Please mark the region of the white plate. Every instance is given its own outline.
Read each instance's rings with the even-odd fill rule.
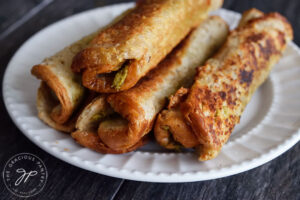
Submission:
[[[69,135],[58,132],[48,127],[38,119],[35,106],[36,92],[40,82],[30,75],[31,66],[41,62],[43,58],[51,55],[80,38],[92,32],[108,23],[122,11],[134,5],[130,3],[99,8],[76,15],[60,21],[44,29],[33,36],[18,50],[11,60],[6,71],[3,84],[3,95],[6,107],[15,124],[31,141],[52,155],[71,164],[100,174],[133,180],[157,182],[186,182],[213,179],[235,174],[245,171],[263,164],[278,156],[290,148],[299,141],[300,135],[300,91],[300,51],[294,43],[290,43],[280,62],[275,67],[266,83],[257,91],[243,114],[241,122],[235,129],[229,141],[223,148],[221,153],[216,159],[205,162],[198,162],[195,156],[191,153],[176,153],[168,152],[153,143],[149,144],[137,151],[121,155],[104,155],[82,147],[75,143]],[[237,23],[241,15],[222,9],[214,13],[222,16],[233,28]]]

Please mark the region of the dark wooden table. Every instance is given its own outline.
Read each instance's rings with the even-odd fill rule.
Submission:
[[[194,199],[277,199],[300,200],[300,143],[296,145],[287,152],[272,161],[252,170],[237,175],[215,180],[191,183],[173,184],[163,184],[129,181],[96,174],[70,165],[50,155],[33,144],[20,132],[10,119],[4,106],[2,98],[0,98],[0,121],[1,125],[0,144],[0,169],[2,173],[5,162],[13,155],[23,152],[30,152],[40,157],[46,165],[49,173],[48,181],[43,191],[32,199],[103,199]],[[130,2],[128,0],[17,0],[0,0],[0,65],[1,85],[4,71],[10,59],[16,50],[32,35],[50,24],[68,16],[99,6],[123,2]],[[300,0],[225,0],[224,4],[225,8],[241,12],[254,6],[266,12],[275,11],[279,12],[286,16],[293,25],[295,32],[295,42],[300,46]],[[1,178],[0,183],[0,199],[19,199],[7,190]]]

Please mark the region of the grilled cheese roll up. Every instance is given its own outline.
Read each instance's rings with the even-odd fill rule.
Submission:
[[[71,132],[74,128],[74,120],[70,120],[71,116],[81,103],[83,98],[85,89],[81,84],[81,80],[80,76],[72,72],[70,67],[74,56],[81,50],[88,45],[92,38],[96,36],[96,32],[85,37],[60,51],[51,57],[45,59],[41,64],[33,66],[31,73],[43,82],[38,90],[37,101],[38,116],[48,125],[58,130],[66,132]]]
[[[111,93],[126,90],[132,87],[144,76],[160,62],[190,31],[193,28],[200,24],[203,19],[205,19],[210,11],[221,7],[223,0],[144,0],[138,2],[135,8],[121,19],[119,22],[104,30],[92,41],[90,45],[79,53],[73,60],[72,68],[74,72],[82,72],[82,81],[84,86],[94,91],[104,93]]]
[[[97,130],[100,122],[108,118],[106,117],[114,113],[114,111],[106,101],[106,95],[101,95],[97,97],[90,103],[85,107],[79,116],[76,123],[76,131],[71,134],[74,139],[81,145],[101,153],[120,154],[132,151],[143,145],[148,141],[148,137],[145,137],[133,146],[129,148],[125,149],[115,150],[110,148],[102,142],[100,138],[97,133]]]
[[[99,113],[102,117],[104,112],[104,120],[98,121],[98,135],[101,142],[110,149],[117,151],[125,151],[138,145],[152,128],[156,116],[166,103],[168,97],[184,84],[191,84],[191,78],[196,74],[196,67],[205,61],[217,48],[221,46],[226,39],[228,32],[228,25],[219,17],[213,16],[203,21],[199,27],[194,30],[174,49],[172,53],[134,87],[126,91],[108,95],[106,99],[106,106],[96,106],[98,110],[92,114],[96,117]]]
[[[170,143],[176,145],[180,144],[186,147],[195,147],[200,160],[203,161],[212,159],[216,157],[220,151],[222,147],[227,141],[236,124],[239,123],[241,115],[256,89],[266,80],[274,64],[277,63],[286,47],[287,43],[293,39],[293,31],[291,26],[284,17],[277,13],[252,15],[254,19],[248,16],[259,11],[253,10],[244,14],[243,19],[248,19],[243,22],[240,27],[233,31],[228,38],[225,44],[215,56],[207,61],[205,65],[199,68],[194,83],[189,91],[186,91],[181,94],[181,99],[169,110],[162,112],[155,126],[155,134],[160,143],[174,149]],[[180,122],[176,124],[168,124],[167,120],[175,119]],[[176,126],[181,126],[181,130],[185,133],[176,133]],[[193,144],[186,145],[186,140],[193,141]],[[167,135],[173,139],[169,139],[163,135]]]

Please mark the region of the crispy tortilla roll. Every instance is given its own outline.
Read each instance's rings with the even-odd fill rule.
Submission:
[[[96,97],[92,102],[85,107],[79,116],[76,123],[76,131],[71,134],[74,139],[80,144],[91,149],[101,153],[119,154],[129,152],[134,150],[143,145],[149,140],[145,137],[133,146],[127,149],[115,150],[110,148],[102,142],[97,133],[97,129],[100,122],[104,120],[107,116],[111,115],[115,112],[106,101],[104,95],[99,95],[101,96]]]
[[[105,102],[102,98],[97,105],[93,104],[94,109],[85,109],[90,117],[83,117],[78,119],[84,119],[76,121],[78,130],[88,127],[86,124],[93,124],[93,131],[96,125],[99,138],[96,140],[101,142],[101,144],[116,152],[121,151],[126,151],[139,145],[142,140],[152,128],[156,116],[166,103],[168,97],[184,84],[191,84],[191,78],[196,74],[196,67],[205,61],[217,48],[221,46],[226,39],[228,32],[228,26],[221,18],[214,16],[205,20],[198,28],[194,30],[174,49],[172,53],[134,87],[126,91],[108,95]],[[83,134],[73,133],[72,136],[80,143],[87,146],[87,140],[84,141]],[[79,128],[81,121],[84,125],[83,128]],[[91,144],[93,139],[91,138],[89,144]],[[104,150],[99,150],[97,151],[104,152]],[[92,123],[93,119],[97,120]]]
[[[74,73],[72,71],[70,67],[74,56],[81,50],[88,45],[88,44],[97,33],[84,37],[84,38],[65,48],[51,57],[47,58],[40,64],[32,67],[31,73],[38,78],[42,80],[42,83],[38,91],[37,102],[38,115],[45,123],[54,128],[65,132],[69,132],[73,130],[75,124],[68,122],[74,112],[78,108],[83,98],[85,88],[81,84],[80,77]]]
[[[221,7],[223,0],[144,0],[138,2],[135,8],[121,19],[119,22],[104,30],[92,41],[90,45],[79,53],[74,59],[72,65],[73,72],[83,72],[82,81],[84,86],[94,91],[104,93],[111,93],[126,90],[132,87],[144,76],[152,69],[189,33],[192,28],[200,24],[203,19],[205,19],[210,11]]]
[[[94,37],[95,38],[101,29],[111,26],[116,23],[132,9],[129,9],[116,18],[109,24],[96,32],[87,36],[65,48],[54,55],[46,59],[40,64],[32,67],[31,73],[42,81],[40,88],[38,89],[37,102],[37,106],[39,118],[43,120],[48,125],[58,130],[66,132],[70,132],[74,130],[76,121],[74,116],[72,116],[82,102],[85,90],[81,83],[81,77],[73,72],[71,69],[72,60],[82,49],[87,47]],[[87,101],[89,99],[90,95],[88,95]]]
[[[194,83],[189,91],[183,89],[177,92],[169,106],[168,110],[163,111],[158,118],[155,127],[155,134],[156,138],[160,144],[170,149],[175,149],[179,145],[190,148],[195,147],[201,161],[209,160],[215,158],[218,154],[222,147],[227,141],[236,124],[239,123],[241,115],[256,89],[266,80],[274,64],[277,63],[286,47],[287,43],[293,39],[293,31],[291,26],[284,17],[277,13],[273,13],[265,15],[256,10],[251,10],[244,14],[239,28],[231,33],[225,44],[215,56],[207,61],[205,65],[199,68]]]

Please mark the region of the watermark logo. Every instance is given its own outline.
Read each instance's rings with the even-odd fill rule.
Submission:
[[[4,182],[8,190],[17,196],[22,197],[30,197],[40,193],[43,189],[46,183],[48,175],[46,167],[42,160],[38,157],[32,154],[28,153],[20,153],[10,158],[5,165],[4,169],[2,174]]]

